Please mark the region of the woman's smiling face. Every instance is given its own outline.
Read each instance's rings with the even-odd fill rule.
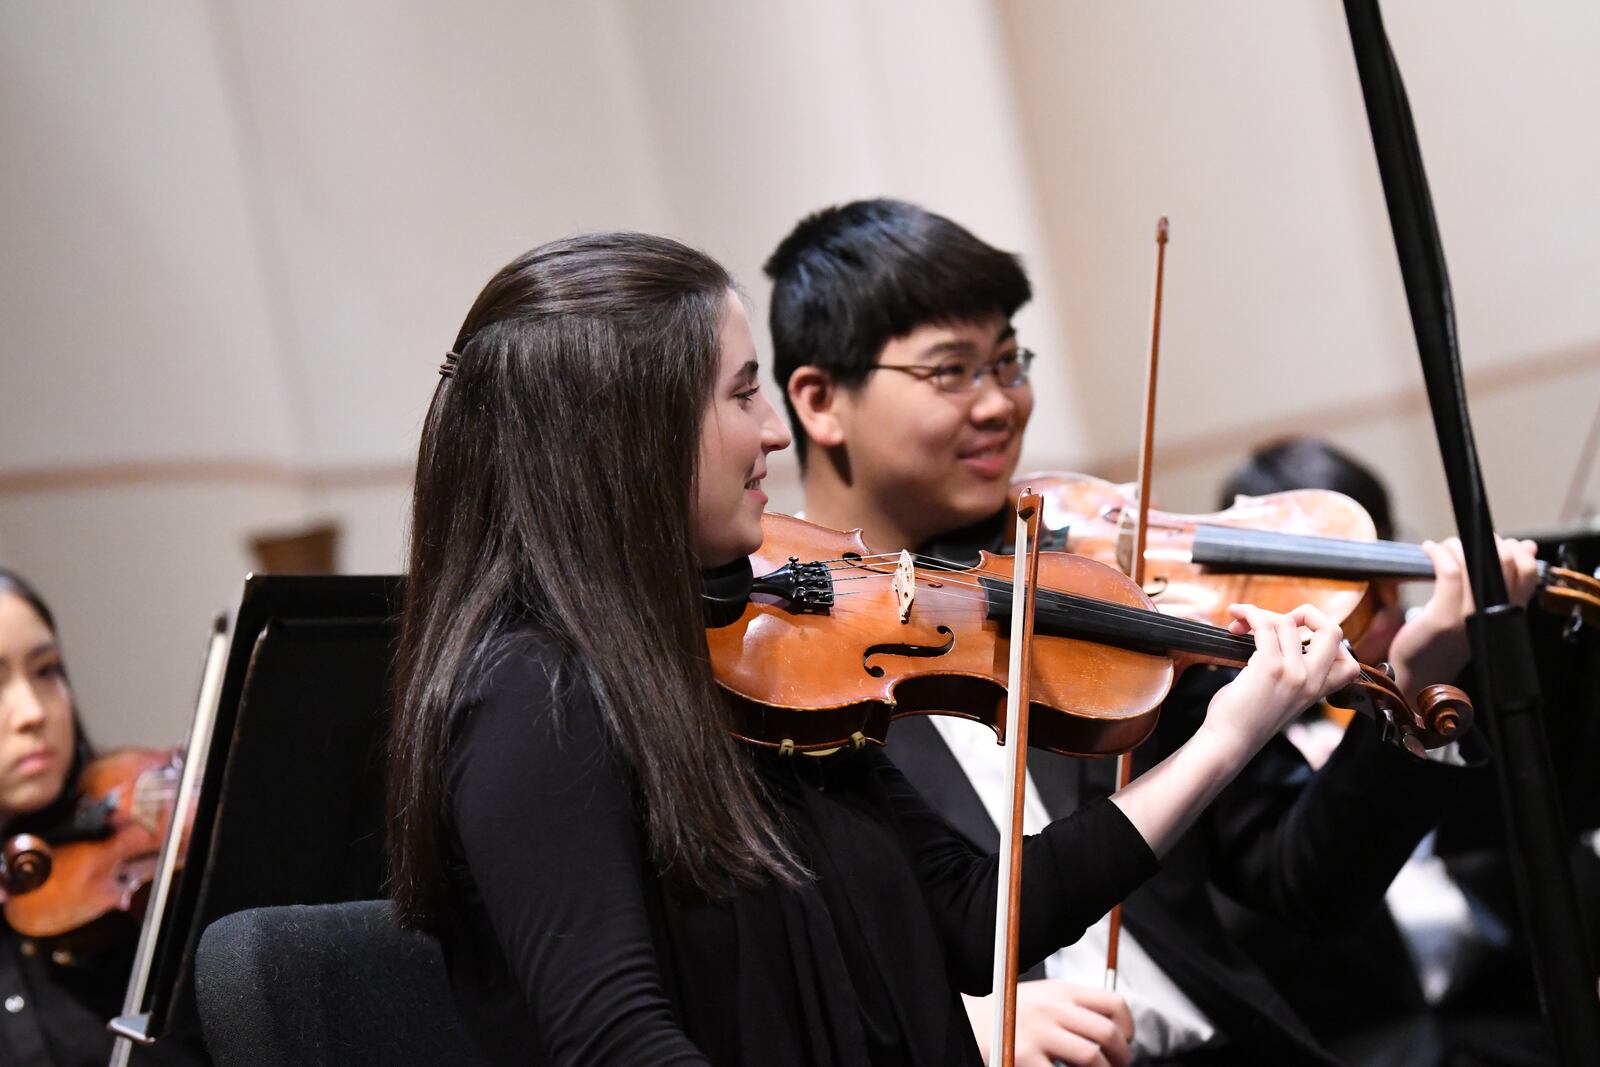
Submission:
[[[760,392],[755,348],[747,314],[736,294],[728,292],[720,337],[720,358],[713,391],[702,424],[699,451],[695,524],[696,552],[703,567],[719,566],[755,551],[762,541],[761,518],[767,500],[760,483],[767,473],[767,455],[788,446],[790,435],[768,399]]]

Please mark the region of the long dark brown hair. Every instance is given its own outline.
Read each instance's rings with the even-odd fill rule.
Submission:
[[[714,897],[770,877],[793,882],[799,870],[762,802],[748,759],[731,738],[707,660],[692,528],[699,435],[719,367],[719,333],[732,280],[715,261],[673,240],[634,233],[603,233],[548,243],[512,261],[487,284],[466,317],[454,345],[453,373],[436,390],[423,430],[416,474],[390,780],[392,894],[402,923],[433,926],[443,901],[442,766],[454,725],[507,637],[531,626],[556,645],[593,690],[608,735],[633,773],[643,798],[646,835],[657,870]]]

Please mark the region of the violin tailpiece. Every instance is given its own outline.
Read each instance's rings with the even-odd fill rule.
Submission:
[[[797,611],[824,612],[834,604],[834,589],[830,571],[826,563],[818,562],[802,563],[796,556],[790,556],[786,565],[765,575],[755,578],[751,587],[751,592],[772,595],[784,600]]]

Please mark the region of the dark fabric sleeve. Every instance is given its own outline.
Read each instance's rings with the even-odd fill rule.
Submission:
[[[607,744],[593,699],[581,680],[569,680],[557,715],[551,704],[548,662],[533,652],[515,652],[496,668],[449,755],[446,782],[454,828],[500,949],[522,993],[549,1062],[564,1064],[703,1064],[707,1062],[682,1033],[663,988],[644,900],[647,868],[639,814],[629,776]]]
[[[1136,829],[1109,799],[1100,799],[1051,824],[1041,833],[1024,838],[1022,866],[1020,965],[1024,971],[1059,948],[1077,941],[1086,929],[1157,871],[1160,863]],[[961,991],[977,996],[990,992],[999,856],[979,853],[927,804],[888,758],[880,753],[876,772],[891,805],[951,963],[953,976]]]
[[[1381,904],[1385,890],[1464,782],[1482,771],[1419,760],[1380,739],[1376,723],[1357,715],[1327,763],[1315,773],[1285,735],[1274,737],[1210,806],[1196,830],[1210,836],[1212,881],[1237,901],[1308,929],[1342,928],[1359,922]],[[1162,714],[1178,719],[1179,729],[1163,731],[1166,751],[1191,734],[1204,717],[1211,696],[1234,676],[1232,670],[1206,671],[1169,701]]]

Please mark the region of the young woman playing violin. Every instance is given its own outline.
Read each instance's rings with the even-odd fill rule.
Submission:
[[[989,982],[997,864],[952,831],[873,745],[824,757],[788,756],[736,742],[707,660],[699,574],[758,548],[767,457],[789,437],[757,385],[755,351],[745,312],[726,273],[707,257],[663,237],[602,233],[544,245],[512,262],[488,283],[464,321],[427,415],[419,453],[391,771],[394,897],[402,922],[438,932],[468,1031],[494,1062],[581,1064],[980,1064],[959,991],[984,992]],[[1337,627],[1312,613],[1284,617],[1242,607],[1234,630],[1254,633],[1256,656],[1212,701],[1212,713],[1192,738],[1130,788],[1048,825],[1025,843],[1022,945],[1030,963],[1066,942],[1144,880],[1208,801],[1297,710],[1355,675]],[[1098,1063],[1127,1062],[1126,1036],[1107,1024]]]
[[[765,268],[774,281],[771,320],[777,379],[783,385],[804,468],[806,517],[827,527],[860,528],[871,553],[911,550],[924,558],[969,564],[981,550],[1004,551],[1012,482],[1034,398],[1027,373],[1033,354],[1021,347],[1010,319],[1032,294],[1020,262],[948,220],[904,202],[877,200],[829,208],[801,222],[778,246]],[[1211,894],[1219,891],[1294,923],[1331,926],[1366,913],[1448,801],[1455,768],[1425,764],[1380,743],[1373,723],[1359,719],[1329,764],[1314,775],[1288,741],[1275,737],[1188,832],[1168,841],[1161,872],[1127,902],[1117,994],[1100,990],[1108,938],[1102,921],[1073,949],[1050,958],[1042,981],[1024,983],[1019,1014],[1019,1064],[1100,1062],[1097,1037],[1110,1021],[1131,1035],[1140,1063],[1336,1063],[1224,930]],[[934,718],[897,723],[886,750],[907,777],[978,847],[994,842],[999,774],[992,734],[968,722]],[[1466,659],[1463,619],[1472,609],[1456,551],[1448,545],[1427,545],[1438,575],[1434,596],[1419,619],[1395,637],[1393,660],[1404,693],[1453,678]],[[1170,694],[1153,735],[1134,756],[1141,773],[1206,735],[1247,671],[1190,670]],[[1030,761],[1035,826],[1111,791],[1111,761],[1074,761],[1046,756]],[[1524,545],[1507,545],[1507,584],[1525,600],[1532,588],[1533,562]],[[987,1005],[969,1001],[975,1027],[986,1030]]]
[[[19,575],[0,569],[0,838],[27,831],[41,832],[71,816],[77,778],[92,754],[80,728],[53,617],[44,601]],[[104,1024],[120,1008],[130,962],[125,954],[79,957],[59,963],[46,952],[30,951],[24,940],[0,920],[0,1063],[60,1067],[106,1063],[112,1046]]]

